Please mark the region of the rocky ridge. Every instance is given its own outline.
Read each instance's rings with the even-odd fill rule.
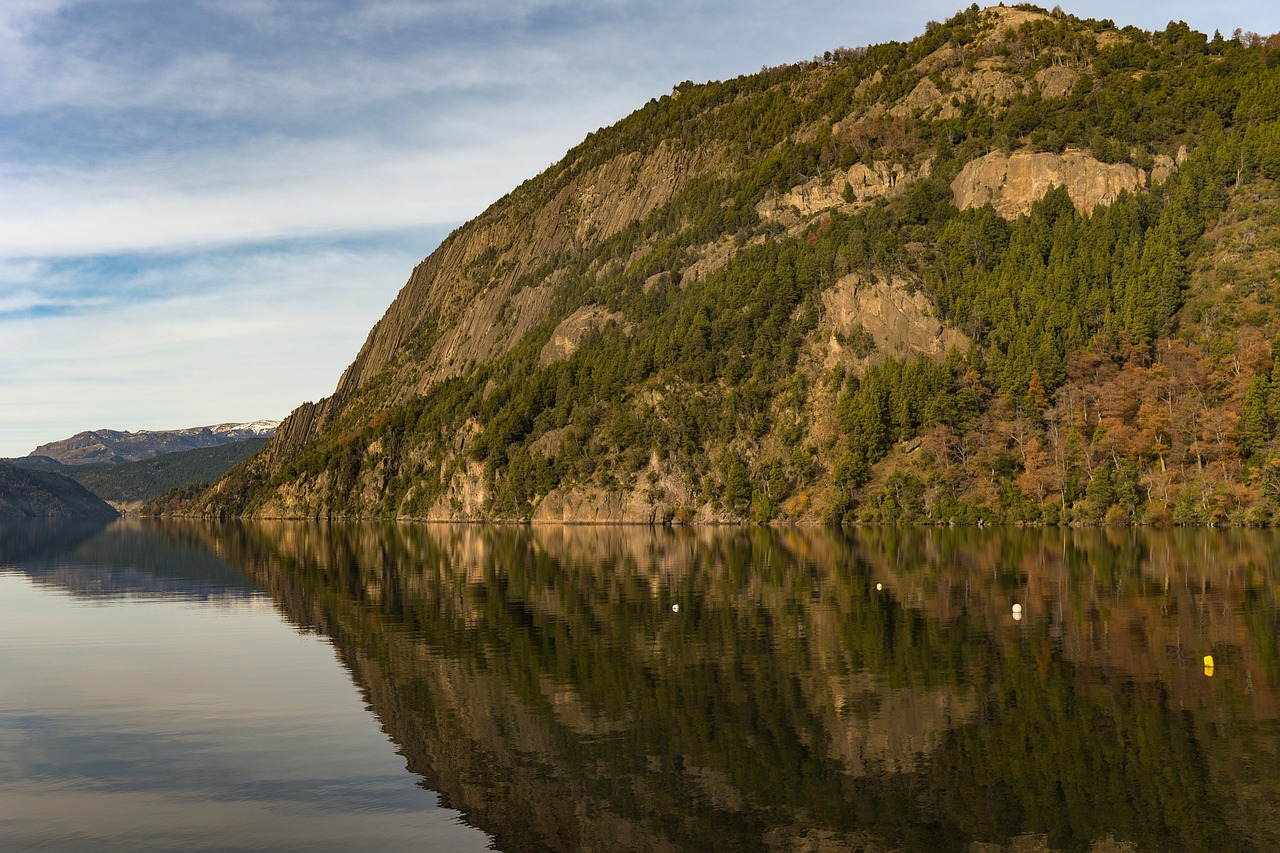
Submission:
[[[248,423],[228,423],[173,430],[142,430],[134,432],[105,429],[81,432],[69,438],[43,444],[30,453],[29,457],[45,457],[66,465],[101,463],[117,464],[147,460],[164,454],[232,443],[252,438],[271,437],[280,423],[272,420],[260,420]]]

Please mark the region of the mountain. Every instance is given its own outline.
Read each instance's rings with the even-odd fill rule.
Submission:
[[[1033,7],[972,7],[909,42],[835,49],[819,58],[716,83],[684,83],[578,146],[452,234],[418,266],[328,397],[292,412],[265,450],[178,511],[268,517],[346,516],[555,521],[877,521],[1085,523],[1269,523],[1280,511],[1280,324],[1274,306],[1280,291],[1280,37],[1202,35],[1177,22],[1156,33]]]
[[[5,461],[0,461],[0,518],[9,519],[34,518],[112,518],[118,514],[112,507],[71,479],[49,471],[29,471],[20,469]]]
[[[29,454],[30,457],[48,457],[63,465],[79,465],[95,463],[119,464],[144,460],[165,454],[238,442],[251,438],[268,437],[274,434],[279,421],[260,420],[249,423],[229,423],[184,429],[129,432],[106,429],[82,432],[68,438],[41,445]]]
[[[52,471],[77,482],[99,497],[121,510],[136,508],[173,490],[188,490],[195,485],[205,488],[262,448],[269,439],[265,436],[241,439],[225,444],[163,454],[135,462],[95,463],[64,465],[46,456],[30,456],[9,461],[18,468],[37,471]]]

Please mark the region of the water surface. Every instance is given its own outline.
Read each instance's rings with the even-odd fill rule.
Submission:
[[[0,534],[0,835],[34,847],[192,848],[610,850],[965,851],[1280,850],[1280,647],[1276,576],[1280,536],[1260,531],[934,530],[679,530],[291,523],[119,525],[93,532]]]
[[[156,531],[121,522],[109,527],[39,523],[0,527],[0,848],[8,850],[482,850],[490,841],[418,784],[325,638],[290,625],[260,587],[216,556],[216,542],[196,544],[172,528]]]

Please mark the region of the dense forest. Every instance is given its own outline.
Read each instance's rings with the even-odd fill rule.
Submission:
[[[547,513],[549,495],[600,505],[621,495],[656,521],[990,522],[1148,524],[1280,524],[1280,37],[1203,35],[1177,22],[1155,33],[1026,6],[982,11],[976,5],[911,41],[848,49],[729,81],[681,85],[578,147],[446,240],[438,253],[470,252],[458,299],[477,304],[504,285],[497,325],[508,328],[525,295],[547,293],[545,310],[526,332],[448,375],[406,384],[407,366],[437,359],[452,322],[442,305],[418,306],[414,327],[376,374],[324,402],[324,417],[284,426],[273,445],[205,495],[168,500],[167,510],[221,514],[510,519],[579,517]],[[1142,180],[1090,208],[1068,186],[1051,186],[1014,217],[989,204],[959,204],[959,177],[983,157],[1013,152],[1084,155],[1098,169],[1127,167]],[[659,156],[695,163],[665,201],[611,230],[585,219],[532,265],[529,247],[492,236],[500,216],[566,216],[559,199],[592,181],[593,192],[631,194]],[[922,300],[954,338],[944,350],[930,353],[870,331],[872,318],[841,327],[831,296],[849,281]],[[565,355],[547,358],[559,328],[586,305],[599,313]],[[853,177],[887,172],[887,189],[871,193]],[[598,186],[617,163],[634,164],[620,186]],[[802,190],[832,201],[805,207]],[[591,519],[638,520],[624,511]]]

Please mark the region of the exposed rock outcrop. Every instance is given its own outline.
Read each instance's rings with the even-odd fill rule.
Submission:
[[[353,394],[385,369],[393,370],[393,383],[406,398],[430,385],[505,354],[532,328],[545,320],[550,306],[550,290],[531,278],[558,253],[583,240],[603,241],[671,199],[690,180],[718,167],[720,153],[708,148],[678,150],[664,143],[651,154],[625,153],[574,176],[570,164],[563,179],[543,175],[538,187],[556,186],[552,198],[538,198],[529,184],[519,188],[466,227],[452,235],[416,269],[340,379],[334,397],[341,399]],[[307,434],[324,422],[326,412],[318,411]],[[416,350],[417,358],[403,358],[402,346]]]
[[[589,334],[602,328],[611,321],[623,324],[624,320],[621,314],[609,310],[599,305],[591,305],[580,308],[559,324],[553,332],[551,337],[540,353],[540,362],[543,366],[570,358],[578,349],[583,339]]]
[[[839,363],[878,360],[888,356],[900,358],[915,354],[940,358],[953,346],[963,349],[970,343],[964,334],[953,328],[943,326],[934,313],[932,305],[923,292],[901,277],[852,275],[843,278],[823,294],[823,321],[818,331],[826,344],[826,367],[832,367]],[[867,356],[859,356],[855,345],[849,340],[859,334],[869,335],[874,347]]]
[[[1065,187],[1077,209],[1087,215],[1098,205],[1112,204],[1124,191],[1135,192],[1146,185],[1146,176],[1143,170],[1127,164],[1105,164],[1083,152],[1071,151],[1060,154],[1020,151],[1010,154],[993,152],[966,164],[951,184],[954,202],[961,210],[990,204],[1000,216],[1010,220],[1028,213],[1033,203],[1041,198],[1051,186]]]
[[[829,175],[814,179],[794,188],[778,198],[766,200],[756,207],[762,217],[785,222],[794,217],[806,218],[824,210],[835,208],[855,208],[860,204],[879,198],[891,198],[902,194],[913,181],[930,175],[932,159],[915,168],[904,164],[877,160],[870,166],[858,163]]]
[[[946,120],[959,115],[959,110],[929,77],[924,77],[917,84],[912,91],[889,110],[890,114],[897,118],[910,118],[918,112],[925,113],[936,108],[937,112],[926,117]]]
[[[1073,68],[1063,65],[1054,65],[1043,69],[1036,74],[1035,81],[1040,86],[1042,97],[1047,98],[1057,98],[1064,97],[1069,94],[1080,76]]]

